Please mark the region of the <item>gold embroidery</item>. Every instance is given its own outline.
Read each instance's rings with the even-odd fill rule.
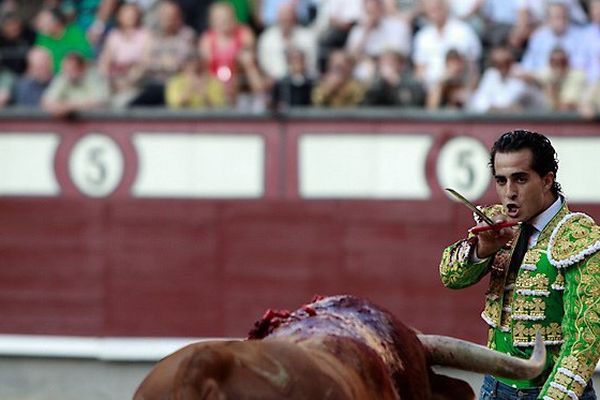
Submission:
[[[545,326],[545,337],[549,340],[554,341],[563,339],[562,338],[562,328],[560,324],[555,322],[551,322],[546,328]]]
[[[486,317],[490,320],[492,324],[497,326],[504,325],[501,321],[502,309],[502,304],[498,301],[487,301],[485,306],[484,313]]]
[[[552,219],[549,223],[543,230],[540,234],[537,241],[537,246],[541,248],[547,248],[550,237],[555,228],[558,224],[566,215],[570,213],[570,211],[565,203],[560,210]]]
[[[545,303],[542,299],[538,298],[534,298],[529,303],[532,314],[537,315],[541,314],[542,316],[544,313],[546,308],[546,304]]]
[[[525,270],[520,272],[518,276],[515,284],[517,289],[524,289],[540,291],[548,291],[548,286],[549,280],[547,276],[541,273],[534,274],[530,271]]]
[[[538,249],[532,249],[528,251],[527,251],[525,255],[523,260],[523,264],[534,265],[535,265],[540,261],[542,252]]]
[[[514,300],[512,309],[515,316],[530,316],[536,319],[540,319],[545,316],[546,304],[543,299],[538,297],[528,298],[521,296],[519,296]]]
[[[557,373],[554,381],[566,387],[570,385],[573,380],[573,379],[561,373]]]
[[[564,393],[556,388],[552,387],[550,387],[547,392],[548,397],[558,400],[559,399],[568,398],[568,396]]]
[[[561,269],[557,270],[557,276],[554,283],[553,284],[553,288],[557,290],[565,289],[564,288],[564,283],[565,285],[564,277],[561,270],[559,270]]]
[[[560,262],[569,259],[578,254],[585,251],[595,244],[600,241],[600,227],[596,226],[594,222],[590,217],[583,215],[574,215],[560,226],[555,236],[555,241],[553,246],[549,250],[553,259]]]
[[[544,341],[548,341],[557,342],[562,340],[562,328],[559,323],[553,322],[546,326],[536,323],[530,326],[527,324],[531,322],[519,321],[515,321],[513,328],[513,341],[517,344],[525,344],[532,345],[535,341],[535,336],[537,331],[541,331],[540,332]]]
[[[504,311],[503,310],[501,317],[501,326],[506,329],[510,327],[511,317],[511,313]]]
[[[506,214],[506,212],[504,208],[501,204],[493,204],[495,205],[480,207],[480,208],[486,216],[487,216],[493,219]],[[475,219],[478,222],[480,222],[478,216],[476,216]]]

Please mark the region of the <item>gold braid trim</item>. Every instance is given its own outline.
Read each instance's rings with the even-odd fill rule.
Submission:
[[[549,262],[557,268],[565,268],[574,264],[582,260],[586,257],[600,250],[600,227],[597,226],[592,218],[585,214],[581,213],[569,213],[557,225],[553,231],[549,241],[547,254]]]

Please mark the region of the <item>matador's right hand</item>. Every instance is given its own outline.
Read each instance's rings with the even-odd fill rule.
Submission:
[[[486,258],[494,254],[506,245],[515,235],[517,231],[516,227],[509,227],[507,228],[503,228],[499,230],[487,230],[477,234],[478,240],[476,250],[476,256],[481,259]],[[505,217],[500,216],[495,219],[495,223],[506,221]],[[487,226],[486,222],[479,222],[476,227]]]

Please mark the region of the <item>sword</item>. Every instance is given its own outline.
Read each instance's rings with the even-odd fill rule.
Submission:
[[[450,188],[444,189],[451,194],[458,200],[467,207],[484,221],[489,226],[485,227],[475,227],[469,230],[471,233],[476,234],[486,231],[491,230],[498,231],[502,229],[502,228],[514,226],[521,223],[517,221],[504,221],[496,223],[496,222],[486,215],[476,206],[463,196],[455,190]]]

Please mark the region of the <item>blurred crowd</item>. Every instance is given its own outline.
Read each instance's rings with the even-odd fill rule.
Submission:
[[[0,107],[38,107],[56,116],[68,116],[78,111],[101,108],[155,107],[206,109],[222,108],[250,112],[309,106],[336,108],[362,106],[418,107],[429,109],[459,109],[477,112],[576,111],[589,119],[600,113],[600,0],[197,0],[0,0]]]

